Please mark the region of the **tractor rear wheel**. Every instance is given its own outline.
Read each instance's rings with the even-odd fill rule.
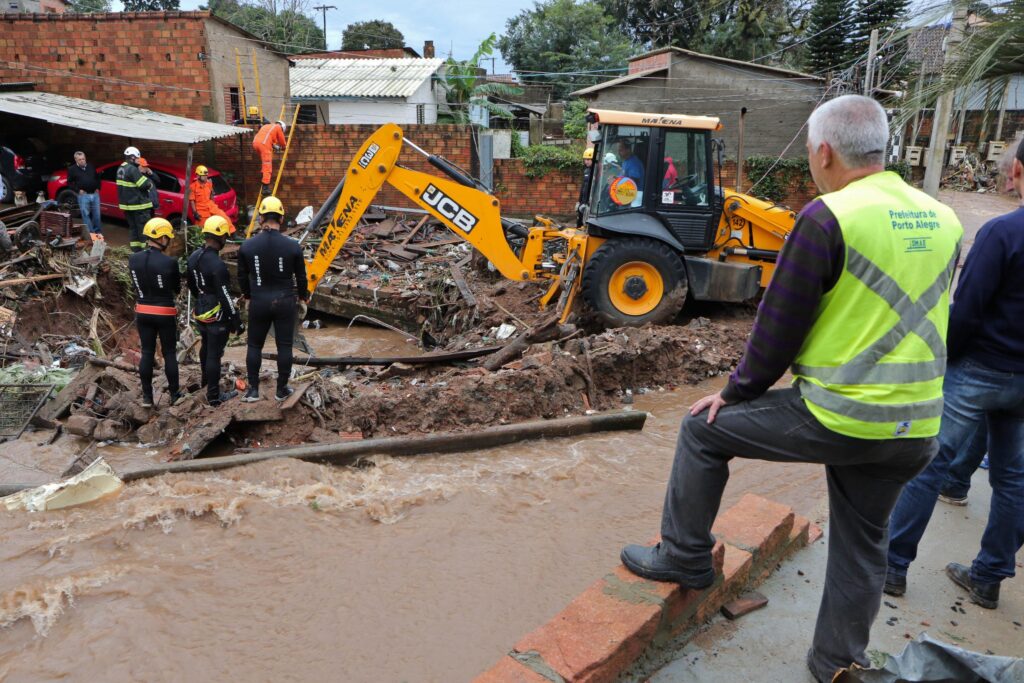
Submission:
[[[682,257],[667,244],[648,238],[612,238],[601,245],[587,263],[583,272],[582,291],[584,300],[608,326],[638,326],[648,323],[658,323],[670,321],[682,308],[689,287]]]

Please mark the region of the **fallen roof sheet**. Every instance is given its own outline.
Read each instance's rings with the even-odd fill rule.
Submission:
[[[46,92],[18,91],[14,92],[0,92],[0,112],[14,114],[47,121],[51,123],[80,129],[138,139],[163,141],[190,144],[231,136],[250,133],[249,129],[190,119],[133,107],[64,96]]]
[[[442,60],[435,58],[392,58],[388,59],[299,59],[290,70],[290,86],[292,99],[352,97],[407,97],[413,94],[427,79],[431,78],[442,64]]]

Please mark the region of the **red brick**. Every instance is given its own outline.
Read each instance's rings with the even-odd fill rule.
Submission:
[[[755,565],[760,565],[763,559],[772,557],[787,542],[794,523],[794,514],[791,508],[752,494],[745,494],[737,504],[719,516],[713,527],[713,532],[720,539],[753,553]]]
[[[473,683],[550,683],[549,679],[544,677],[508,656],[501,659],[495,666],[473,679]]]
[[[516,653],[536,653],[554,671],[567,680],[582,683],[613,682],[641,653],[653,639],[661,617],[661,610],[659,605],[639,599],[635,602],[626,602],[610,595],[612,588],[606,580],[602,579],[593,584],[550,621],[524,637],[513,647]]]
[[[723,578],[721,583],[714,588],[697,611],[695,623],[700,623],[711,617],[719,608],[722,604],[741,592],[747,585],[753,562],[753,556],[748,552],[728,544],[724,544],[724,563],[722,569]]]

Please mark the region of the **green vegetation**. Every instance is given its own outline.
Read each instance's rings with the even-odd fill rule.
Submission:
[[[603,81],[624,71],[628,57],[639,51],[618,27],[614,18],[606,13],[601,4],[593,0],[545,0],[536,2],[533,10],[526,10],[506,21],[506,32],[498,43],[501,53],[516,71],[529,77],[531,83],[546,83],[552,85],[554,97],[558,99],[577,89]]]
[[[489,101],[488,96],[509,97],[522,94],[522,89],[502,83],[486,83],[486,71],[480,67],[480,62],[492,54],[497,43],[497,36],[493,33],[482,42],[477,51],[470,59],[457,61],[451,58],[447,60],[444,74],[440,82],[446,94],[446,98],[451,110],[449,114],[439,116],[439,122],[446,121],[461,124],[470,123],[470,107],[479,107],[489,112],[491,116],[506,119],[513,119],[513,113],[506,107]]]
[[[316,21],[306,14],[308,3],[303,0],[285,0],[281,2],[274,0],[210,0],[209,9],[212,13],[234,24],[267,42],[272,49],[287,54],[291,54],[323,49],[324,34]],[[178,0],[156,0],[174,2],[176,10]]]
[[[390,22],[382,20],[370,20],[372,21],[355,22],[348,25],[343,32],[341,50],[349,50],[401,48],[405,46],[405,38],[401,31]]]
[[[580,99],[572,99],[566,103],[563,118],[563,132],[566,137],[576,140],[582,140],[586,137],[587,129],[587,125],[585,117],[588,106],[587,101]]]
[[[520,156],[523,160],[527,177],[534,178],[542,177],[554,170],[583,173],[582,147],[574,145],[567,146],[545,145],[531,145],[524,148]]]
[[[790,192],[803,190],[811,180],[808,163],[806,157],[778,159],[774,156],[755,155],[746,158],[744,168],[748,182],[757,183],[751,193],[757,196],[766,198],[780,203]]]

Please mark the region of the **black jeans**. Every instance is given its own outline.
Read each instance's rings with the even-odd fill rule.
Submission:
[[[153,395],[152,387],[153,371],[157,340],[159,339],[165,367],[168,389],[172,395],[179,391],[178,363],[176,357],[177,329],[177,320],[175,315],[156,315],[136,313],[136,322],[141,344],[141,355],[139,369],[142,385],[143,397],[152,399]]]
[[[199,323],[198,326],[201,339],[200,354],[201,376],[201,384],[207,388],[207,397],[210,402],[220,399],[220,389],[222,358],[229,336],[227,324],[222,321],[213,323]]]
[[[272,324],[273,325],[277,352],[277,367],[278,371],[277,388],[279,393],[287,387],[293,361],[293,342],[298,309],[296,295],[292,292],[262,292],[254,291],[249,306],[249,312],[246,365],[248,382],[250,387],[258,390],[260,372],[262,365],[262,350]]]
[[[758,399],[722,408],[714,424],[706,424],[707,412],[683,419],[665,501],[661,529],[663,546],[676,563],[698,575],[712,567],[711,550],[715,541],[711,531],[729,475],[729,460],[736,457],[782,462],[817,463],[826,465],[829,500],[829,552],[824,591],[807,664],[819,681],[830,681],[835,671],[856,662],[867,667],[866,648],[872,623],[879,610],[885,576],[889,516],[905,483],[923,469],[937,450],[936,439],[862,440],[841,435],[824,428],[805,406],[797,388],[770,391]]]
[[[143,233],[143,229],[153,214],[150,210],[139,210],[137,211],[124,211],[125,219],[128,225],[130,233],[130,248],[133,253],[142,250],[146,245],[146,239]]]

